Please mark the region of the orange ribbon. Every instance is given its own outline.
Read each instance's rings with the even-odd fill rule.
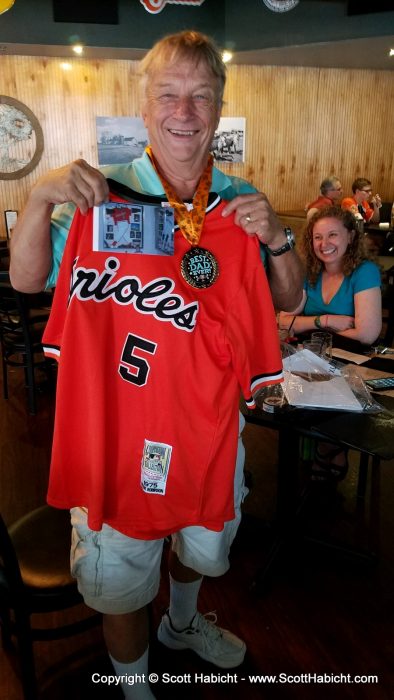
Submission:
[[[212,179],[213,158],[212,154],[209,154],[208,162],[202,174],[192,201],[192,208],[188,209],[184,202],[180,199],[173,188],[164,178],[159,171],[154,158],[151,146],[147,146],[145,150],[149,156],[153,166],[161,181],[169,204],[173,207],[176,221],[185,239],[193,246],[198,245],[202,232]]]

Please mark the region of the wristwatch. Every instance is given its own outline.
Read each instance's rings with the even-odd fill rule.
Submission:
[[[296,243],[295,238],[293,231],[289,228],[285,226],[284,231],[287,240],[285,244],[279,248],[275,250],[273,250],[266,246],[268,253],[272,256],[279,256],[294,248]]]

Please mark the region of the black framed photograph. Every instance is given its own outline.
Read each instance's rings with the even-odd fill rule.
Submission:
[[[12,237],[12,232],[16,224],[17,220],[18,212],[15,210],[5,210],[4,215],[5,213],[5,221],[6,235],[8,240]]]

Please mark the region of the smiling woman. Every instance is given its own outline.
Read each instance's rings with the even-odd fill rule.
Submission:
[[[364,247],[364,240],[357,227],[355,219],[351,212],[343,210],[338,207],[326,207],[315,214],[307,224],[302,241],[306,270],[306,277],[304,285],[304,299],[302,305],[290,313],[280,313],[279,318],[280,327],[286,330],[291,322],[295,334],[305,333],[312,330],[317,326],[368,345],[374,342],[380,333],[382,324],[381,311],[381,283],[379,267],[369,259]]]
[[[306,270],[303,303],[291,314],[280,312],[279,317],[279,328],[288,330],[291,326],[293,335],[305,334],[313,330],[326,331],[367,344],[373,343],[380,333],[382,324],[380,271],[376,264],[368,259],[363,244],[363,237],[356,225],[356,221],[352,213],[335,206],[330,206],[320,210],[311,218],[306,227],[302,241]],[[328,443],[318,442],[316,448],[311,472],[313,480],[335,482],[345,477],[348,469],[347,454],[343,448]]]

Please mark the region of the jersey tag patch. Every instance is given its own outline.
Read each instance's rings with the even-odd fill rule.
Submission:
[[[142,490],[146,493],[152,494],[165,495],[167,479],[169,470],[172,450],[172,446],[167,444],[154,442],[146,439],[145,438],[143,456],[141,464],[141,484]]]

